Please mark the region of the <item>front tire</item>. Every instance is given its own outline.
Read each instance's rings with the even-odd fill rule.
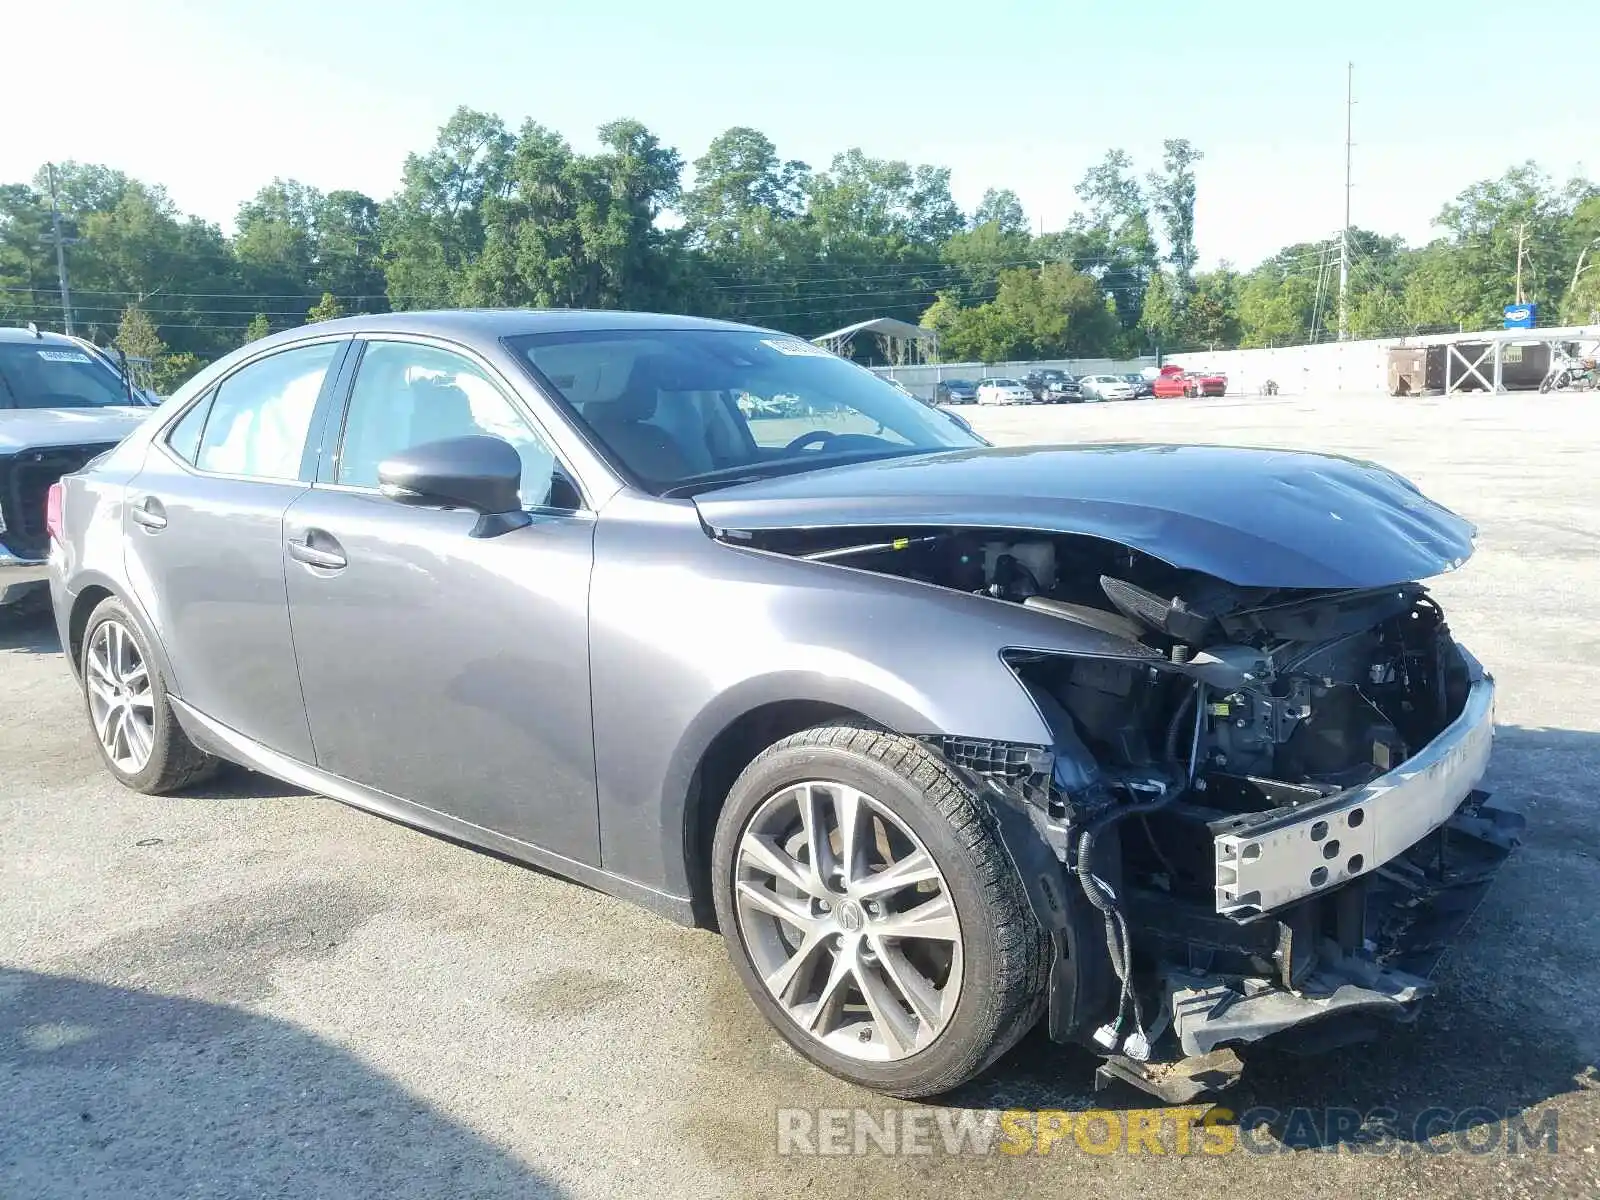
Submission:
[[[169,702],[165,681],[136,621],[119,600],[110,596],[94,609],[86,626],[83,643],[82,682],[91,729],[105,765],[123,785],[146,794],[162,794],[194,784],[217,772],[220,761],[195,747],[177,721]]]
[[[712,856],[716,911],[736,971],[762,1013],[793,1048],[827,1071],[872,1090],[910,1099],[943,1093],[978,1075],[1035,1023],[1043,1006],[1049,949],[985,805],[939,756],[914,739],[856,725],[832,725],[795,734],[762,752],[736,780],[718,821]]]

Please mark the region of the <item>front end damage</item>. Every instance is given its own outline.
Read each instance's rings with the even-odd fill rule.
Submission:
[[[1242,1068],[1234,1048],[1263,1040],[1314,1051],[1372,1037],[1377,1020],[1409,1021],[1433,988],[1429,977],[1516,842],[1522,821],[1478,790],[1493,739],[1494,682],[1452,637],[1439,607],[1420,583],[1337,589],[1241,587],[1093,537],[925,528],[794,532],[757,539],[758,547],[969,591],[1126,639],[1133,652],[1122,658],[1015,649],[1005,658],[1053,733],[1052,745],[1027,746],[942,736],[926,739],[988,796],[1035,912],[1056,945],[1047,1017],[1052,1038],[1087,1045],[1103,1056],[1100,1081],[1123,1080],[1177,1103],[1231,1084]]]

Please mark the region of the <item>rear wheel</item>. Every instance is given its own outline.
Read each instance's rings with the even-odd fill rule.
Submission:
[[[758,756],[736,781],[719,820],[713,852],[716,911],[736,970],[765,1017],[798,1052],[838,1076],[888,1094],[915,1098],[947,1091],[973,1077],[1013,1044],[1038,1019],[1049,951],[985,806],[937,756],[916,740],[853,725],[814,728],[781,741]]]
[[[167,696],[165,682],[135,621],[120,601],[109,597],[94,610],[85,629],[82,676],[87,711],[101,756],[110,771],[123,785],[148,794],[161,794],[198,782],[215,772],[220,762],[194,746],[177,722]]]

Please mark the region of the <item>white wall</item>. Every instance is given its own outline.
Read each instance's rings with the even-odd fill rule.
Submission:
[[[1387,348],[1397,342],[1392,339],[1320,344],[1294,347],[1206,352],[1189,352],[1171,355],[1168,360],[1188,368],[1222,371],[1228,376],[1230,393],[1258,394],[1266,380],[1274,380],[1283,394],[1300,394],[1310,392],[1370,392],[1386,390]]]
[[[1520,338],[1524,333],[1497,330],[1474,333],[1424,335],[1415,337],[1327,343],[1283,348],[1180,353],[1169,356],[1169,360],[1190,369],[1203,368],[1227,373],[1230,393],[1256,394],[1267,379],[1275,380],[1283,393],[1328,392],[1387,392],[1387,350],[1400,345],[1422,346],[1454,341],[1479,342],[1493,338]],[[1584,344],[1600,337],[1600,329],[1593,327],[1563,327],[1531,330],[1525,334],[1528,339],[1560,334],[1564,339]],[[1452,374],[1461,375],[1459,366]]]

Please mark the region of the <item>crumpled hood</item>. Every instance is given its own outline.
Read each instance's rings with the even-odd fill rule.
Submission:
[[[23,449],[118,442],[151,416],[156,409],[118,406],[74,409],[0,409],[0,454],[11,454]]]
[[[1423,495],[1409,481],[1373,463],[1303,452],[1191,445],[1079,445],[972,449],[855,464],[773,478],[706,493],[695,500],[706,525],[718,531],[867,526],[967,526],[1087,535],[1112,540],[1181,568],[1201,571],[1240,586],[1282,588],[1365,588],[1427,578],[1451,570],[1472,555],[1474,526]]]

